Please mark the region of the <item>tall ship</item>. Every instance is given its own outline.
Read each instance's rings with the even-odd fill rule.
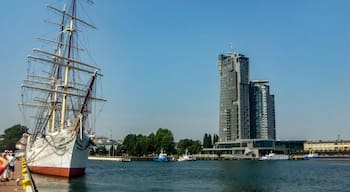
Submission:
[[[91,59],[90,53],[81,46],[83,44],[80,38],[85,29],[95,29],[95,27],[77,15],[80,6],[84,3],[93,4],[88,0],[77,3],[77,0],[73,0],[68,4],[62,5],[61,9],[51,5],[47,6],[51,13],[58,18],[56,21],[47,21],[48,25],[52,25],[56,32],[52,37],[44,37],[38,38],[42,45],[40,48],[34,48],[31,55],[28,56],[28,68],[27,75],[22,85],[22,100],[20,105],[24,115],[25,122],[28,126],[28,131],[24,135],[25,141],[25,153],[29,169],[34,173],[66,177],[74,177],[84,175],[89,152],[89,146],[93,142],[91,130],[94,128],[96,113],[99,103],[106,101],[96,89],[98,83],[102,76],[100,67],[87,61]]]

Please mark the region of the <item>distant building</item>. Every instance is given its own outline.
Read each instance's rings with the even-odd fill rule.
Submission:
[[[249,74],[249,59],[242,54],[234,53],[222,54],[218,55],[218,68],[220,76],[220,94],[219,127],[219,141],[215,144],[213,149],[204,149],[205,152],[210,154],[218,152],[224,154],[244,157],[248,155],[252,157],[256,157],[267,152],[275,149],[276,130],[275,121],[275,112],[274,95],[270,94],[270,88],[267,81],[250,81]]]
[[[276,139],[275,119],[274,95],[271,95],[268,83],[268,81],[255,80],[250,82],[250,138],[255,139]]]
[[[245,139],[268,139],[266,140],[276,139],[275,110],[274,95],[270,94],[270,87],[267,80],[249,80],[249,59],[243,55],[236,53],[229,53],[226,55],[220,54],[218,58],[218,65],[220,77],[220,101],[219,124],[219,142],[230,142]]]
[[[219,142],[227,142],[234,141],[240,139],[250,139],[250,121],[249,114],[250,116],[249,105],[249,59],[242,54],[234,53],[230,53],[226,55],[220,54],[218,58],[218,66],[220,77],[220,92],[219,137]]]
[[[96,149],[103,147],[104,148],[108,151],[110,151],[112,148],[113,146],[114,150],[115,150],[118,145],[122,143],[122,141],[104,137],[98,137],[100,138],[96,138],[96,141],[95,146],[91,147],[96,151]]]
[[[349,140],[345,141],[341,140],[338,140],[334,141],[310,141],[305,143],[304,145],[304,149],[305,151],[314,152],[335,152],[344,151],[350,152],[350,142]]]

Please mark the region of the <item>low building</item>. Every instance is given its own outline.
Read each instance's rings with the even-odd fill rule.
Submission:
[[[242,140],[238,140],[230,142],[216,142],[213,148],[204,148],[203,151],[204,154],[217,154],[223,157],[243,159],[246,158],[257,158],[261,156],[266,154],[275,149],[275,140],[257,139],[240,139]]]
[[[304,145],[304,149],[305,151],[314,152],[350,152],[350,140],[345,141],[341,140],[337,140],[335,141],[310,141],[305,143]]]
[[[106,153],[111,151],[113,148],[113,150],[112,154],[116,154],[113,152],[116,150],[117,146],[121,144],[122,142],[122,141],[104,137],[98,137],[100,138],[96,138],[95,142],[95,146],[92,146],[92,149],[96,152],[99,150],[97,149],[102,149],[106,152],[102,152],[102,153]]]
[[[263,156],[272,152],[279,154],[286,154],[290,155],[300,153],[302,153],[304,149],[304,143],[307,141],[301,140],[286,140],[282,141],[278,140],[256,139],[247,139],[243,140],[237,140],[233,142],[216,142],[213,148],[204,148],[202,153],[209,155],[217,154],[224,158],[241,159],[251,159],[257,158]]]

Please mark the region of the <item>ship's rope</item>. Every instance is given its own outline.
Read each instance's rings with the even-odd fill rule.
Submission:
[[[65,151],[64,150],[66,145],[72,142],[77,136],[77,132],[75,131],[73,131],[73,133],[70,140],[69,140],[64,143],[59,144],[60,146],[53,144],[45,137],[44,138],[45,142],[46,140],[46,145],[43,147],[41,149],[38,153],[36,153],[32,156],[31,156],[26,160],[29,162],[31,162],[39,160],[46,158],[55,153],[56,154],[61,156],[64,155]],[[39,159],[37,157],[49,146],[50,146],[56,149],[57,150],[53,150],[55,151],[51,153],[44,157]],[[90,145],[90,141],[86,146],[82,147],[80,143],[77,143],[77,149],[83,151],[87,149]],[[51,138],[51,140],[55,140],[57,136],[56,137],[50,136]],[[61,154],[57,152],[59,151],[63,151],[63,153]]]
[[[34,162],[34,158],[36,161],[37,159],[35,159],[37,156],[42,153],[44,149],[45,149],[49,146],[53,147],[57,150],[63,150],[67,144],[73,141],[76,136],[77,135],[75,131],[74,130],[71,138],[71,139],[64,143],[58,145],[62,145],[62,147],[57,146],[53,144],[44,136],[44,138],[42,138],[46,141],[46,145],[43,147],[42,148],[38,153],[35,153],[35,155],[28,158],[27,161],[29,161],[29,162],[33,160]],[[55,137],[52,137],[50,134],[51,140],[55,140]],[[57,152],[56,154],[58,154]]]

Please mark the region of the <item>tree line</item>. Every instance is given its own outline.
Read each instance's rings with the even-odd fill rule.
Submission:
[[[197,154],[201,153],[203,148],[212,148],[214,144],[218,141],[218,137],[215,133],[212,138],[211,134],[205,133],[203,138],[203,142],[197,140],[187,139],[180,139],[176,144],[172,133],[169,129],[163,128],[159,128],[156,133],[152,133],[148,135],[137,134],[128,134],[123,140],[122,144],[112,146],[110,150],[108,150],[103,146],[99,146],[92,154],[106,155],[117,156],[123,155],[138,156],[155,156],[159,154],[162,150],[166,153],[170,155],[181,155],[186,153],[186,150],[190,154]]]

